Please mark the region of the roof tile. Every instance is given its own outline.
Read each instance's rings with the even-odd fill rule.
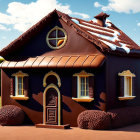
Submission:
[[[49,63],[53,58],[53,56],[49,56],[51,57],[45,57],[41,62],[39,65],[39,67],[47,67]]]

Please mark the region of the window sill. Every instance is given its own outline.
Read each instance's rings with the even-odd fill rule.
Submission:
[[[28,100],[29,98],[30,97],[26,97],[14,96],[10,96],[12,99],[17,100]]]
[[[118,97],[119,100],[130,100],[135,98],[137,96],[131,96],[127,97]]]
[[[94,100],[94,98],[71,98],[74,100],[78,102],[90,102]]]

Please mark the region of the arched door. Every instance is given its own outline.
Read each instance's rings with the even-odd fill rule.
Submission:
[[[54,88],[50,88],[47,92],[46,97],[46,124],[56,124],[57,126],[58,122],[58,96],[57,92]]]
[[[43,86],[46,87],[43,94],[43,124],[50,124],[57,125],[61,125],[61,97],[60,93],[59,88],[61,85],[61,80],[58,74],[52,71],[51,71],[46,74],[45,75],[43,79]],[[57,82],[54,82],[54,80],[51,81],[51,80],[47,83],[48,77],[50,77],[51,78],[52,76],[56,78],[57,80]],[[48,83],[49,83],[51,84],[48,85]]]

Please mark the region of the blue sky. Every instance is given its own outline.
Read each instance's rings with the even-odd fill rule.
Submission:
[[[1,49],[6,46],[29,28],[50,12],[55,8],[70,15],[71,16],[86,19],[84,20],[89,20],[93,19],[94,16],[98,14],[102,11],[105,12],[111,16],[108,19],[124,32],[139,45],[140,45],[140,0],[0,0],[0,49]]]

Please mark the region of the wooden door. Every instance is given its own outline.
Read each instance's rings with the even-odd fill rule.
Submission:
[[[53,124],[57,125],[58,123],[58,95],[55,89],[51,88],[47,91],[46,98],[46,123],[49,124]]]

